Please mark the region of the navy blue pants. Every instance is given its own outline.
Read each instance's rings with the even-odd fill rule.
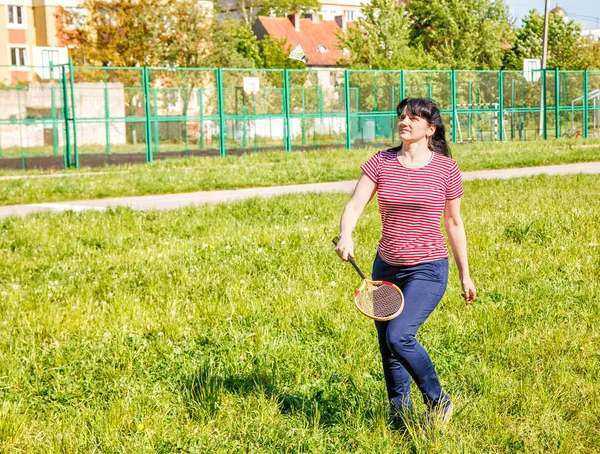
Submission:
[[[384,280],[395,284],[402,290],[405,300],[405,305],[401,314],[393,320],[382,322],[375,322],[378,333],[378,337],[388,395],[392,411],[412,411],[412,405],[410,389],[410,381],[412,377],[422,394],[426,405],[431,409],[448,398],[442,391],[435,369],[428,354],[415,338],[418,330],[436,307],[445,292],[448,278],[448,259],[433,261],[411,266],[395,266],[385,263],[377,253],[373,267],[372,280]]]

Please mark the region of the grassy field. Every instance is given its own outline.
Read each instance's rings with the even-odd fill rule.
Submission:
[[[344,149],[286,153],[253,153],[238,157],[216,158],[195,158],[154,162],[148,165],[94,169],[95,174],[87,175],[90,169],[68,172],[68,176],[48,178],[33,178],[14,180],[0,180],[0,205],[33,203],[184,192],[323,182],[356,179],[360,173],[359,167],[376,149],[345,150]],[[585,141],[564,140],[529,143],[480,143],[453,147],[454,156],[462,171],[546,165],[600,160],[600,140]],[[32,172],[24,175],[40,175]]]
[[[600,183],[597,175],[466,182],[464,207],[473,276],[480,299],[469,309],[462,304],[454,265],[447,295],[418,335],[435,362],[443,384],[458,408],[446,432],[424,430],[417,422],[403,435],[388,428],[385,392],[373,325],[352,307],[351,294],[358,281],[350,266],[338,260],[329,244],[348,194],[290,196],[161,212],[120,209],[103,212],[48,214],[0,220],[0,452],[29,453],[315,452],[380,453],[416,452],[455,453],[581,453],[600,452],[600,331]],[[356,231],[357,261],[369,270],[380,228],[376,205],[369,206]]]

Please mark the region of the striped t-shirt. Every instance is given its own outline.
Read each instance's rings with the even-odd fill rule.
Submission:
[[[427,164],[419,168],[406,168],[398,160],[398,149],[390,149],[377,153],[361,166],[362,172],[376,184],[379,208],[382,220],[382,236],[379,243],[378,253],[386,263],[399,266],[409,266],[431,261],[448,258],[448,250],[441,230],[440,221],[446,200],[462,197],[463,193],[461,174],[455,161],[435,152]]]

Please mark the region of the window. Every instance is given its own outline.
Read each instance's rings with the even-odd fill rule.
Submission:
[[[14,47],[10,47],[11,63],[12,66],[24,66],[27,64],[26,59],[27,52],[26,48]]]
[[[334,9],[329,9],[323,8],[321,12],[323,20],[328,21],[333,21],[335,20],[336,10]]]
[[[355,19],[355,11],[351,10],[345,10],[344,13],[344,15],[347,21],[354,21]]]
[[[317,48],[317,52],[322,53],[326,53],[328,51],[326,47],[327,46],[321,45],[320,44]]]
[[[8,20],[9,24],[14,25],[24,25],[23,8],[22,6],[8,5]]]

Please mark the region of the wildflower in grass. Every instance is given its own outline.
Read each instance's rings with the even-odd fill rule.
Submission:
[[[263,251],[263,249],[259,247],[257,250],[258,253],[262,253]]]
[[[226,250],[230,250],[231,248],[231,247],[229,244],[225,246],[225,248]]]

